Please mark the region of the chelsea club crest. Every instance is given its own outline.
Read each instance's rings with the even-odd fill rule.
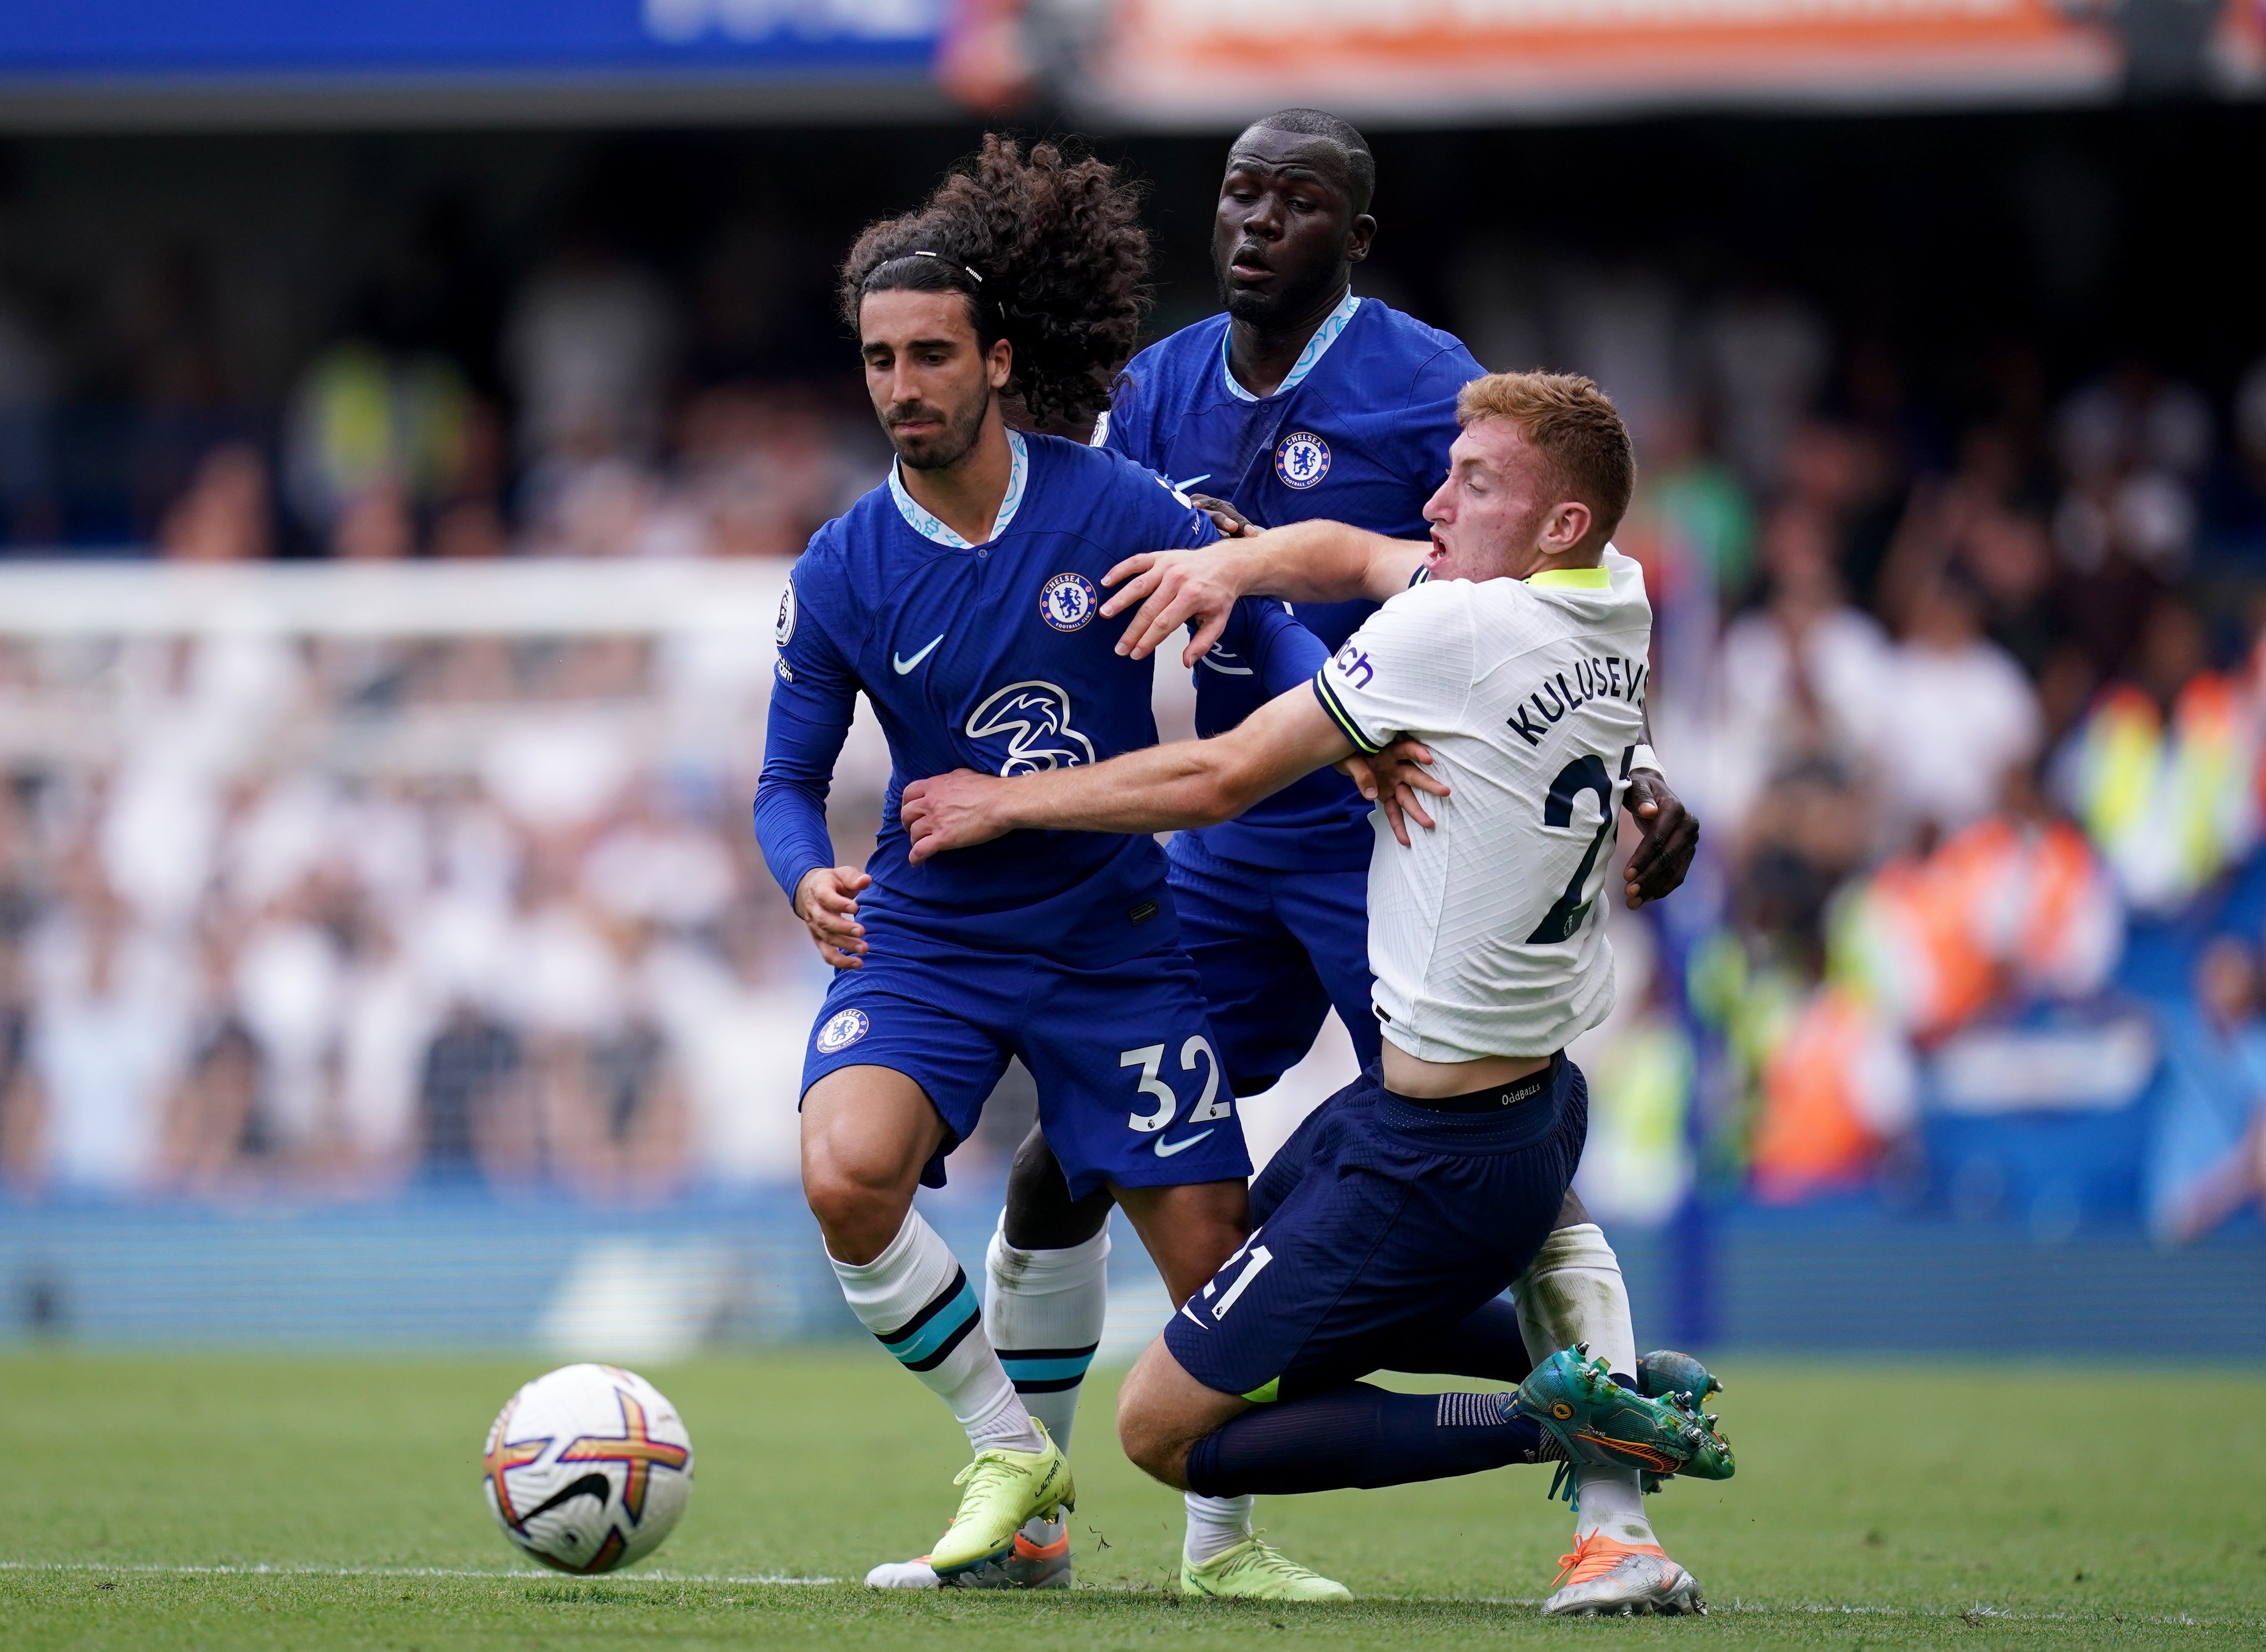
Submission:
[[[848,1047],[864,1037],[869,1030],[869,1019],[862,1010],[852,1008],[842,1011],[827,1020],[820,1028],[815,1040],[815,1049],[820,1055],[830,1055]]]
[[[1094,587],[1081,574],[1067,571],[1052,576],[1043,586],[1040,601],[1041,613],[1046,623],[1059,632],[1074,632],[1090,623],[1099,606]]]
[[[1274,465],[1281,480],[1292,489],[1304,490],[1318,485],[1327,474],[1330,464],[1330,450],[1325,440],[1312,432],[1301,431],[1286,435],[1278,444]]]

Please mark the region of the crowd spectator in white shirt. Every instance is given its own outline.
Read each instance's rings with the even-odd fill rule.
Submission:
[[[2038,754],[2043,731],[2037,693],[2012,655],[1985,636],[1980,596],[1955,567],[1920,585],[1911,605],[1907,633],[1895,651],[1875,752],[1887,801],[1904,823],[1949,832],[1981,818],[1999,804],[2009,771],[2030,763]]]

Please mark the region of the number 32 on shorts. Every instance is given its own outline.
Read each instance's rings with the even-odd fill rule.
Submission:
[[[1135,1084],[1138,1093],[1153,1100],[1153,1111],[1129,1114],[1128,1123],[1131,1129],[1145,1134],[1159,1132],[1173,1122],[1180,1105],[1180,1097],[1160,1072],[1168,1047],[1164,1042],[1121,1051],[1118,1066],[1141,1069]],[[1201,1057],[1205,1074],[1200,1099],[1185,1121],[1191,1123],[1218,1120],[1232,1115],[1232,1100],[1217,1100],[1220,1078],[1217,1057],[1205,1037],[1193,1034],[1181,1045],[1179,1056],[1181,1071],[1195,1073]]]

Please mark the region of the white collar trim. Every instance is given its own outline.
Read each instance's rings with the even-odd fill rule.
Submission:
[[[1348,325],[1363,301],[1349,289],[1306,343],[1290,371],[1273,394],[1283,395],[1295,389],[1305,380]],[[1254,395],[1237,380],[1229,364],[1228,354],[1232,324],[1224,331],[1221,355],[1221,372],[1227,389],[1233,397],[1248,403],[1266,399]]]
[[[953,549],[970,549],[972,544],[914,501],[902,481],[899,463],[894,461],[888,475],[888,488],[902,517],[914,530],[934,542]],[[1006,434],[1011,450],[1011,471],[1008,486],[986,543],[996,541],[1007,530],[1025,496],[1028,471],[1027,447],[1021,434],[1011,429]]]

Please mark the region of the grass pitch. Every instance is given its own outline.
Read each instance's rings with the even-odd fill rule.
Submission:
[[[950,1510],[964,1449],[944,1411],[872,1349],[706,1359],[648,1371],[685,1414],[698,1450],[698,1485],[684,1525],[646,1567],[597,1581],[552,1576],[516,1558],[492,1526],[478,1491],[477,1451],[493,1412],[542,1362],[158,1357],[36,1351],[0,1356],[0,1443],[10,1473],[0,1503],[0,1646],[271,1648],[831,1648],[1058,1649],[1290,1647],[1422,1648],[1506,1644],[1797,1646],[2266,1646],[2266,1379],[2153,1370],[1795,1366],[1766,1358],[1726,1359],[1723,1414],[1742,1466],[1733,1482],[1677,1484],[1651,1505],[1664,1541],[1701,1578],[1714,1610],[1706,1620],[1543,1622],[1534,1613],[1571,1529],[1563,1508],[1545,1502],[1548,1470],[1510,1470],[1429,1487],[1261,1502],[1269,1536],[1362,1596],[1355,1605],[1283,1609],[1177,1599],[1178,1500],[1128,1467],[1108,1436],[1113,1378],[1090,1383],[1078,1461],[1078,1591],[1038,1597],[876,1594],[852,1581],[874,1561],[923,1552]]]

